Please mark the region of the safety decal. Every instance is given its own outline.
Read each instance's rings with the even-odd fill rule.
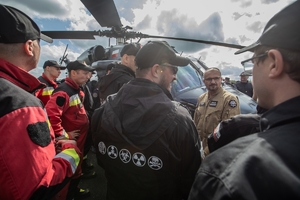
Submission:
[[[99,152],[103,155],[106,153],[106,147],[104,143],[103,142],[99,142],[98,147]]]
[[[134,153],[132,159],[133,163],[137,166],[139,167],[143,167],[145,165],[146,161],[146,160],[145,156],[141,153],[137,152],[138,153]]]
[[[230,100],[229,102],[229,106],[233,108],[234,108],[238,105],[237,104],[235,100]]]
[[[148,160],[148,165],[151,169],[155,170],[159,170],[163,167],[163,163],[161,159],[155,156],[151,156]]]
[[[119,153],[119,156],[122,162],[127,163],[131,160],[131,153],[126,149],[121,149]]]
[[[118,150],[115,146],[111,145],[107,148],[107,153],[110,158],[114,159],[118,157]]]

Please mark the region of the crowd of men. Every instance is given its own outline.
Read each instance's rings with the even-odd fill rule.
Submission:
[[[87,108],[92,97],[86,87],[94,69],[78,59],[63,67],[53,60],[46,61],[43,67],[45,72],[38,79],[27,73],[37,66],[40,53],[40,39],[51,43],[51,38],[43,35],[34,21],[21,11],[7,5],[0,5],[0,15],[2,19],[0,29],[0,134],[2,144],[0,148],[0,199],[78,199],[86,196],[90,192],[77,187],[82,177],[83,158],[86,154],[88,134],[92,136],[98,163],[104,169],[107,182],[107,199],[179,199],[300,199],[300,158],[299,149],[300,137],[298,129],[300,125],[300,44],[298,20],[300,20],[300,1],[295,1],[270,19],[257,42],[236,52],[237,54],[249,51],[255,52],[253,57],[241,63],[251,62],[253,66],[253,91],[247,85],[247,74],[241,73],[241,82],[235,86],[248,95],[257,97],[258,106],[256,114],[240,114],[239,99],[235,96],[222,88],[222,74],[218,68],[210,68],[204,72],[203,78],[207,91],[199,97],[194,117],[181,104],[173,100],[170,90],[179,67],[184,67],[191,61],[187,58],[177,55],[172,47],[165,42],[151,41],[142,47],[132,44],[126,45],[121,52],[121,63],[116,63],[99,82],[98,88],[101,105],[89,113]],[[68,76],[63,83],[58,84],[54,81],[65,68],[68,72]]]

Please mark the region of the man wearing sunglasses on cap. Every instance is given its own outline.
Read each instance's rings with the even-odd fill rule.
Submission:
[[[170,199],[177,200],[187,199],[195,175],[201,162],[200,153],[200,144],[196,128],[188,111],[177,102],[173,101],[170,91],[172,81],[176,80],[177,67],[189,65],[189,59],[177,56],[172,48],[168,44],[163,42],[154,41],[148,43],[140,49],[135,59],[137,67],[136,78],[121,88],[118,93],[109,96],[104,104],[95,111],[92,120],[92,128],[94,143],[97,149],[96,155],[99,163],[104,169],[108,183],[107,188],[107,199]]]

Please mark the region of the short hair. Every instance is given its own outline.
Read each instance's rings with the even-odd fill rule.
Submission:
[[[137,68],[136,71],[136,78],[144,78],[150,70],[151,68],[152,67],[148,68]]]
[[[285,62],[288,64],[284,67],[284,71],[291,79],[300,83],[300,52],[296,51],[279,48],[275,47],[263,46],[259,46],[255,49],[255,53],[258,54],[264,53],[269,50],[274,49],[278,50],[281,54],[283,58],[284,62]],[[258,59],[258,63],[261,62],[263,62],[266,58],[267,57],[263,57]]]
[[[207,72],[215,70],[219,72],[221,77],[221,71],[218,69],[220,68],[212,67],[210,68],[208,68],[204,73],[203,75],[204,77]]]

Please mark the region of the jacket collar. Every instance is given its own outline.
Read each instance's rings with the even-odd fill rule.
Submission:
[[[42,76],[49,84],[55,87],[57,86],[57,83],[51,80],[43,73]]]
[[[65,82],[73,88],[79,90],[80,90],[80,88],[71,78],[67,77],[65,80]]]
[[[38,89],[45,87],[45,84],[42,84],[39,80],[29,73],[21,68],[20,68],[5,60],[0,58],[0,77],[1,77],[9,81],[28,92],[32,93],[36,91]]]
[[[300,121],[300,109],[299,104],[300,100],[300,96],[293,98],[284,102],[265,112],[262,116],[260,122],[260,130],[264,132],[265,131],[280,124],[282,124],[292,122],[296,120]]]

